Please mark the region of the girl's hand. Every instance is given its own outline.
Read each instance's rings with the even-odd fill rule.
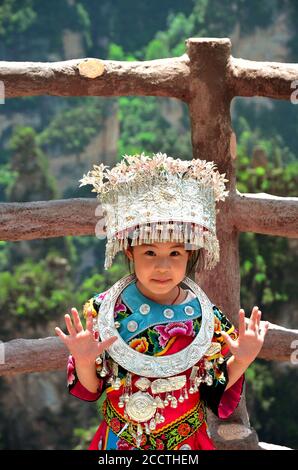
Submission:
[[[67,347],[70,353],[75,359],[81,363],[89,364],[94,362],[97,356],[110,346],[117,338],[116,336],[112,337],[105,341],[101,342],[95,339],[93,332],[93,323],[92,310],[88,310],[86,322],[86,329],[84,330],[79,317],[78,311],[73,307],[71,310],[73,321],[71,319],[70,315],[66,314],[65,317],[65,322],[69,335],[64,334],[62,330],[58,327],[55,328],[55,332]]]
[[[255,306],[252,310],[251,315],[249,319],[245,318],[245,313],[243,309],[239,309],[239,334],[237,340],[232,340],[226,332],[220,331],[224,339],[235,359],[239,363],[249,365],[258,355],[263,345],[265,337],[269,327],[269,322],[260,322],[261,318],[261,311]]]

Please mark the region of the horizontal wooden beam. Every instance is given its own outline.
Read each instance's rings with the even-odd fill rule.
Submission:
[[[74,235],[95,235],[96,224],[103,220],[102,209],[99,199],[93,198],[78,198],[74,199],[17,203],[0,203],[0,240],[12,241],[29,240]],[[238,193],[227,198],[227,217],[225,223],[233,224],[236,229],[242,232],[252,232],[294,238],[298,236],[298,198],[286,197],[279,197],[264,193],[263,194]]]
[[[252,61],[234,57],[230,55],[231,43],[228,38],[188,38],[186,42],[187,52],[183,56],[146,61],[122,61],[104,60],[96,58],[85,58],[56,62],[24,62],[0,61],[0,80],[4,86],[4,98],[43,95],[66,96],[149,96],[172,97],[189,103],[193,88],[190,76],[190,62],[192,56],[200,55],[206,57],[218,49],[224,55],[228,55],[225,77],[225,86],[221,89],[225,95],[229,92],[229,99],[235,96],[258,96],[289,100],[295,89],[294,81],[298,79],[298,64],[260,61]],[[196,77],[200,80],[200,69]],[[213,68],[216,75],[216,63]]]
[[[102,206],[96,198],[78,198],[76,199],[15,203],[0,203],[0,239],[10,241],[30,240],[37,239],[74,235],[95,235],[95,226],[102,216]]]
[[[298,198],[294,197],[280,197],[265,193],[252,194],[248,193],[241,194],[237,190],[237,194],[229,197],[229,222],[232,223],[237,230],[243,232],[251,232],[283,237],[294,238],[298,237]]]
[[[186,54],[180,57],[143,61],[116,61],[91,58],[76,59],[58,62],[18,62],[0,61],[0,80],[5,85],[5,98],[42,95],[67,96],[124,96],[133,95],[173,97],[188,102],[189,86],[189,75],[188,58]]]
[[[1,350],[0,375],[12,375],[22,373],[42,372],[62,369],[66,369],[67,359],[69,354],[66,348],[59,338],[55,337],[48,337],[41,339],[16,339],[0,344]]]
[[[10,375],[20,373],[42,372],[66,368],[67,358],[69,353],[64,345],[59,338],[52,337],[41,339],[17,339],[4,343],[0,344],[1,348],[0,375]],[[286,361],[290,362],[294,351],[293,347],[295,341],[298,342],[298,330],[290,330],[270,323],[270,326],[265,341],[264,345],[258,357],[269,360]]]
[[[263,359],[272,361],[289,362],[297,366],[298,354],[297,355],[298,347],[298,329],[289,329],[269,322],[269,328],[265,340],[263,347],[258,356],[258,357]]]
[[[238,96],[249,97],[256,96],[280,99],[289,100],[295,89],[298,89],[298,83],[293,83],[298,80],[298,64],[294,63],[287,63],[256,61],[245,60],[240,58],[235,58],[231,56],[229,63],[229,69],[227,75],[227,79],[229,87],[232,91],[233,96]]]

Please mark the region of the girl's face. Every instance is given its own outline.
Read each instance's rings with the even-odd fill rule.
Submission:
[[[134,262],[134,266],[135,274],[139,282],[150,292],[163,295],[168,293],[184,279],[186,272],[187,262],[192,252],[184,250],[184,244],[175,242],[157,242],[153,244],[148,244],[136,245],[125,250],[126,255]],[[167,282],[157,282],[164,279]]]

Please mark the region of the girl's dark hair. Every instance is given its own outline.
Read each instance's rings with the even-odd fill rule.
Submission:
[[[200,248],[202,249],[194,250],[193,251],[188,260],[186,268],[186,276],[189,277],[194,280],[195,274],[196,273],[200,272],[203,270],[204,262],[204,249]],[[134,271],[133,266],[133,263],[125,253],[123,250],[123,253],[127,267],[131,275]],[[128,247],[129,245],[131,251],[134,249],[131,245],[131,238],[128,238]],[[187,252],[192,250],[186,250]]]

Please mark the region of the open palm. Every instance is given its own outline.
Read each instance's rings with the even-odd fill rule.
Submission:
[[[95,338],[93,330],[93,319],[91,309],[87,312],[86,329],[83,328],[78,312],[74,307],[71,310],[72,316],[72,320],[69,314],[65,314],[65,322],[69,335],[64,334],[62,330],[58,327],[54,328],[56,333],[66,346],[71,354],[76,359],[80,359],[81,362],[89,363],[95,361],[96,357],[111,345],[118,337],[112,337],[107,340],[100,342]]]
[[[237,361],[246,364],[250,364],[258,355],[263,345],[266,334],[268,330],[269,324],[268,322],[261,322],[261,312],[258,307],[254,307],[249,319],[245,319],[245,313],[243,309],[239,309],[239,334],[237,340],[232,340],[230,336],[225,332],[221,332],[222,335],[231,352]]]

